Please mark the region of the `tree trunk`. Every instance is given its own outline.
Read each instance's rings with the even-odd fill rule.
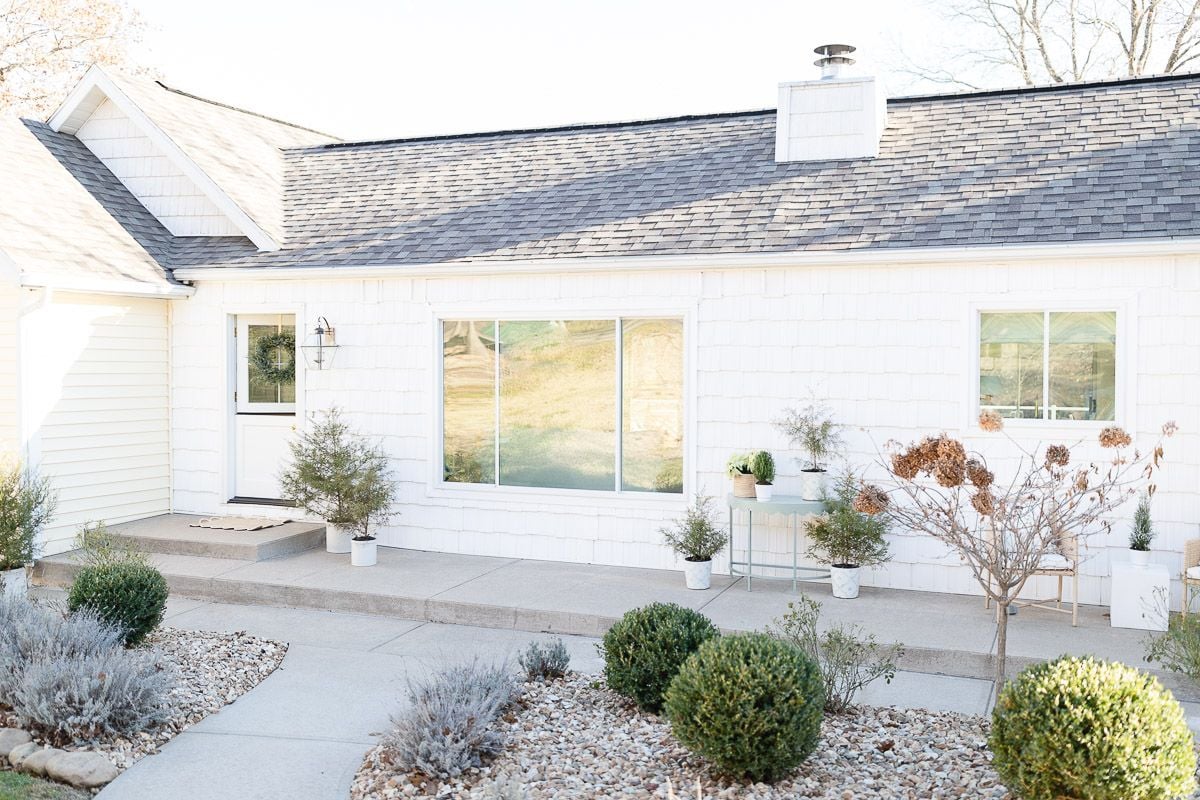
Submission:
[[[998,612],[994,680],[994,696],[998,699],[999,694],[1006,681],[1006,648],[1008,617],[1008,608],[1012,601],[1007,597],[997,603]]]

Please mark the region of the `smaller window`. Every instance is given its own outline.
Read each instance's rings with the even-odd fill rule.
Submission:
[[[984,312],[980,316],[979,383],[979,408],[994,410],[1008,418],[1112,421],[1116,415],[1116,311],[1088,311],[1084,312]]]

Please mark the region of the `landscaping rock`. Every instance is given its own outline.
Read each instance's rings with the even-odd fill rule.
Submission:
[[[23,760],[19,766],[20,771],[33,775],[41,777],[46,775],[46,765],[50,759],[64,752],[55,748],[41,748],[29,755]]]
[[[0,762],[5,761],[8,753],[18,746],[32,741],[31,735],[24,730],[12,728],[0,728]]]
[[[117,777],[119,771],[107,757],[98,753],[86,751],[62,752],[47,761],[45,766],[46,776],[79,788],[95,788],[105,785]]]
[[[30,742],[19,745],[9,751],[7,755],[7,760],[11,768],[15,769],[19,769],[26,758],[41,748],[37,743]]]

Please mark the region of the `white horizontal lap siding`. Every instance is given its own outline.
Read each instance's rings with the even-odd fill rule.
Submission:
[[[847,430],[850,463],[865,469],[876,461],[876,446],[946,430],[997,456],[997,437],[981,437],[972,423],[972,309],[1027,300],[1034,306],[1117,302],[1130,331],[1122,422],[1150,442],[1164,420],[1175,419],[1183,432],[1168,444],[1167,465],[1154,506],[1159,535],[1155,557],[1176,572],[1183,539],[1196,535],[1200,511],[1200,374],[1200,261],[1166,257],[1116,261],[1059,259],[1042,263],[886,266],[490,277],[202,283],[192,299],[176,304],[174,323],[176,507],[210,513],[223,503],[225,399],[222,394],[227,313],[276,303],[281,310],[306,309],[302,327],[323,315],[335,326],[340,346],[333,369],[306,375],[308,410],[338,405],[361,431],[381,438],[400,482],[400,516],[382,535],[383,544],[455,552],[666,568],[679,564],[662,543],[657,529],[681,509],[682,501],[654,504],[630,495],[597,495],[594,500],[504,492],[447,492],[432,485],[437,417],[435,319],[466,307],[498,316],[607,310],[613,315],[665,308],[689,309],[695,320],[688,348],[694,362],[694,423],[687,432],[696,455],[691,485],[722,498],[729,489],[723,466],[732,451],[764,447],[778,456],[777,494],[799,492],[797,455],[770,424],[787,406],[802,403],[810,388],[827,398]],[[948,592],[977,592],[967,570],[932,539],[899,530],[892,536],[894,561],[864,578],[868,584]],[[1109,558],[1124,558],[1126,523],[1121,521],[1110,535],[1093,539],[1082,592],[1087,602],[1107,601]],[[790,561],[790,537],[783,518],[756,519],[756,560]],[[1081,435],[1060,428],[1017,435],[1028,443]]]
[[[44,553],[66,550],[79,527],[90,521],[122,522],[170,511],[169,470],[168,312],[166,300],[87,296],[60,292],[47,304],[28,313],[22,321],[23,352],[29,360],[22,392],[31,449],[43,474],[49,476],[59,496],[58,512],[44,536]]]
[[[171,233],[178,236],[240,236],[244,234],[217,207],[115,104],[105,100],[79,129],[76,135]]]
[[[17,397],[19,374],[17,328],[17,320],[19,308],[19,291],[15,285],[6,283],[0,278],[0,459],[7,454],[16,454],[19,449],[19,437]]]

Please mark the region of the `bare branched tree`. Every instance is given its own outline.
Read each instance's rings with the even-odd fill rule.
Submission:
[[[947,545],[960,557],[988,598],[998,606],[995,678],[997,692],[1005,682],[1008,610],[1032,576],[1042,570],[1049,555],[1072,552],[1077,562],[1088,538],[1109,528],[1111,515],[1142,489],[1154,493],[1153,477],[1163,460],[1162,438],[1145,454],[1130,450],[1132,438],[1114,425],[1100,432],[1100,445],[1113,453],[1109,461],[1072,465],[1073,453],[1082,443],[1069,447],[1060,443],[1029,451],[1011,437],[1007,437],[1020,460],[1008,484],[999,484],[983,456],[967,453],[961,442],[943,434],[904,447],[890,442],[881,458],[890,480],[884,485],[864,485],[854,504],[863,513],[886,514],[905,529],[922,532]],[[980,427],[993,433],[1004,430],[1000,416],[991,410],[980,416]],[[1162,426],[1163,439],[1177,430],[1172,422]]]
[[[40,116],[46,114],[91,64],[113,65],[129,68],[129,48],[140,36],[140,24],[136,15],[120,0],[0,0],[0,112]]]
[[[958,43],[938,50],[938,63],[924,63],[902,53],[897,70],[925,81],[974,88],[1013,78],[1027,85],[1068,82],[1185,71],[1200,61],[1200,0],[937,0],[937,17],[946,20],[947,31],[940,39]]]

